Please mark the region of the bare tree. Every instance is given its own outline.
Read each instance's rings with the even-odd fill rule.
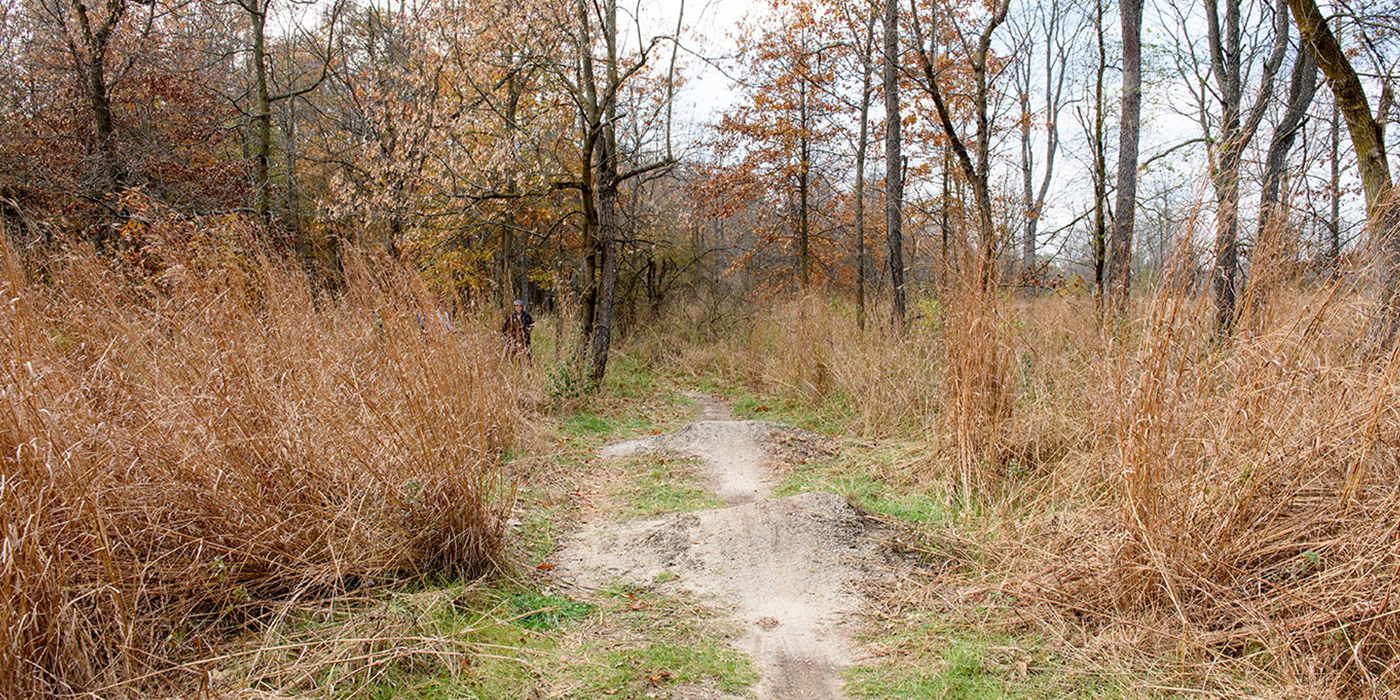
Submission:
[[[128,0],[106,0],[97,8],[90,9],[83,0],[59,0],[53,3],[45,2],[40,5],[49,13],[61,32],[91,116],[91,131],[89,144],[96,166],[94,190],[104,193],[120,188],[126,180],[125,171],[119,159],[115,140],[113,108],[110,95],[113,78],[110,65],[114,34],[128,12]]]
[[[1274,79],[1285,56],[1288,42],[1287,15],[1281,0],[1274,9],[1272,48],[1263,62],[1258,90],[1247,110],[1242,100],[1249,75],[1244,55],[1248,51],[1241,13],[1242,0],[1224,0],[1223,24],[1218,0],[1205,0],[1210,68],[1220,109],[1219,133],[1207,139],[1216,204],[1216,258],[1211,281],[1216,301],[1216,325],[1219,332],[1228,333],[1235,321],[1237,296],[1240,181],[1240,169],[1243,153],[1253,139],[1272,99]]]
[[[234,0],[235,4],[249,17],[251,31],[249,55],[253,73],[252,89],[254,100],[252,118],[254,126],[253,146],[255,203],[258,216],[265,228],[271,227],[271,188],[270,165],[273,144],[272,123],[272,112],[274,104],[304,95],[316,89],[326,80],[332,57],[336,24],[343,3],[338,1],[330,8],[326,24],[328,35],[318,77],[306,85],[289,87],[285,92],[274,91],[271,81],[266,29],[273,0]]]
[[[873,86],[875,26],[878,15],[874,3],[866,3],[865,33],[856,49],[861,63],[862,77],[859,107],[859,123],[855,158],[854,213],[853,254],[855,270],[855,285],[858,327],[863,330],[865,326],[866,311],[865,196],[865,173],[869,139],[869,116]]]
[[[1267,152],[1261,186],[1258,223],[1256,241],[1261,241],[1272,230],[1282,226],[1284,214],[1280,205],[1280,186],[1289,153],[1298,134],[1305,124],[1307,112],[1313,101],[1317,86],[1318,67],[1310,52],[1300,46],[1294,62],[1284,113],[1274,131]]]
[[[1094,292],[1098,301],[1102,302],[1107,286],[1108,223],[1109,219],[1108,202],[1109,191],[1107,165],[1105,76],[1109,66],[1105,28],[1105,0],[1091,0],[1094,4],[1093,24],[1095,31],[1092,95],[1088,110],[1076,109],[1075,113],[1088,142],[1093,203],[1089,239],[1090,266],[1093,272]]]
[[[966,32],[954,18],[949,20],[962,45],[968,67],[972,73],[975,86],[971,104],[976,124],[972,144],[973,151],[969,152],[965,138],[955,125],[940,81],[942,66],[936,62],[937,18],[931,18],[927,39],[918,14],[917,3],[911,3],[911,16],[918,60],[924,79],[922,86],[933,99],[940,123],[954,153],[965,178],[972,188],[978,221],[979,244],[981,256],[980,285],[986,290],[993,282],[998,244],[992,210],[990,172],[991,121],[989,108],[990,80],[988,64],[993,34],[1006,19],[1011,0],[1001,0],[993,7],[990,15],[976,36]]]
[[[627,180],[672,165],[674,158],[667,156],[624,172],[620,169],[617,133],[619,93],[627,80],[643,69],[660,38],[654,38],[641,48],[637,58],[624,68],[619,43],[617,0],[605,0],[599,4],[578,0],[576,4],[578,75],[571,88],[583,122],[584,144],[581,153],[581,179],[577,186],[580,191],[584,213],[584,270],[585,296],[582,338],[591,351],[593,381],[600,382],[604,378],[611,346],[618,267],[618,245],[622,228],[617,208],[621,185]],[[601,81],[595,68],[593,13],[598,15],[605,66]]]
[[[1065,90],[1074,45],[1086,27],[1087,15],[1079,12],[1074,4],[1060,0],[1038,1],[1024,12],[1008,19],[1017,57],[1013,72],[1020,108],[1020,146],[1022,201],[1024,212],[1021,235],[1021,267],[1029,271],[1037,262],[1037,234],[1048,193],[1054,177],[1056,157],[1060,149],[1059,117],[1068,100]],[[1039,99],[1044,131],[1043,156],[1039,184],[1035,183],[1036,159],[1033,140],[1033,129],[1037,122],[1032,101],[1037,68],[1043,72]],[[1043,53],[1036,59],[1037,40]]]

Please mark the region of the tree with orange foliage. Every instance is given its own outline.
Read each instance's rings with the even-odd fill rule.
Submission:
[[[841,42],[831,34],[830,9],[811,0],[772,0],[770,17],[763,25],[746,27],[740,31],[739,52],[743,66],[742,103],[717,124],[715,145],[722,163],[714,173],[716,188],[733,199],[779,204],[777,208],[757,212],[759,229],[754,253],[775,243],[794,254],[794,271],[802,290],[810,287],[814,262],[814,218],[831,213],[817,199],[833,189],[833,181],[823,166],[830,164],[840,107],[835,95],[838,88],[836,47]],[[748,197],[733,197],[742,192]]]

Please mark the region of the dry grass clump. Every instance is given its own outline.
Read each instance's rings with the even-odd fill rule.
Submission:
[[[520,376],[483,329],[454,330],[436,320],[435,304],[414,274],[349,256],[340,292],[316,291],[301,272],[281,262],[233,257],[234,245],[146,248],[151,256],[133,285],[130,270],[80,250],[49,264],[40,277],[23,270],[13,250],[4,248],[0,314],[0,527],[0,695],[10,697],[91,692],[107,696],[191,681],[162,672],[173,663],[210,648],[219,629],[263,614],[275,600],[337,592],[386,577],[432,572],[476,574],[492,567],[500,550],[507,488],[497,458],[518,431]]]
[[[1340,695],[1384,697],[1400,678],[1400,600],[1395,589],[1400,561],[1400,397],[1395,388],[1400,356],[1373,358],[1363,350],[1365,300],[1342,289],[1275,291],[1266,316],[1245,319],[1236,335],[1224,341],[1212,333],[1210,299],[1163,289],[1147,300],[1127,323],[1101,331],[1099,342],[1042,346],[1026,385],[1054,384],[1056,389],[1026,396],[1018,418],[1046,413],[1050,401],[1079,424],[1040,422],[1045,440],[1069,447],[1047,466],[1038,508],[1045,516],[1010,524],[1020,546],[1003,553],[1004,584],[1075,617],[1086,614],[1109,631],[1126,626],[1148,631],[1157,644],[1201,666],[1235,665],[1237,673],[1269,674],[1290,687],[1324,687]]]
[[[715,376],[747,385],[766,396],[814,406],[831,405],[851,431],[866,436],[880,436],[924,426],[935,407],[936,334],[931,330],[943,321],[936,305],[930,305],[930,318],[915,318],[908,336],[891,331],[887,314],[873,309],[865,331],[858,329],[851,308],[816,295],[778,301],[733,327],[703,332],[690,320],[695,312],[680,307],[673,318],[644,336],[631,338],[627,349],[654,366],[676,369],[698,376]]]

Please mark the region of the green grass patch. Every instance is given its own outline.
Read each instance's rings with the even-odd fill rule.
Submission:
[[[730,386],[719,390],[732,405],[736,417],[743,419],[764,420],[793,426],[826,434],[838,434],[846,432],[845,427],[857,418],[853,403],[847,395],[841,392],[833,392],[818,400],[768,396],[755,393],[747,388]]]
[[[592,613],[597,606],[587,602],[569,599],[553,594],[531,589],[516,592],[508,596],[510,604],[518,613],[513,619],[513,624],[526,629],[538,631],[545,631],[557,629],[566,622],[582,619]]]
[[[560,427],[565,436],[577,438],[611,438],[625,432],[643,432],[651,427],[651,421],[640,417],[619,417],[606,415],[584,409],[575,413],[560,416],[559,421]]]
[[[257,659],[257,664],[228,669],[232,677],[246,677],[260,689],[329,700],[347,698],[428,700],[442,698],[516,699],[524,697],[637,698],[674,685],[695,684],[741,695],[758,679],[748,658],[729,647],[707,622],[708,612],[686,597],[660,593],[653,587],[619,587],[604,591],[594,601],[565,597],[539,580],[503,580],[488,584],[425,583],[418,589],[384,593],[380,598],[330,614],[319,608],[282,623],[277,637],[261,636],[255,641],[270,651],[238,659]]]
[[[704,684],[732,694],[742,693],[758,679],[748,659],[722,642],[710,639],[700,639],[683,643],[675,641],[650,642],[635,647],[605,651],[594,663],[577,665],[571,669],[579,683],[568,696],[583,698],[646,697],[649,692],[672,685],[691,684]]]
[[[640,399],[652,396],[657,390],[657,378],[643,361],[631,353],[615,353],[610,360],[607,375],[604,381],[604,388],[611,394],[621,398]]]
[[[1142,697],[1113,677],[1086,672],[1045,649],[1039,639],[1032,635],[979,634],[976,630],[949,626],[935,615],[918,614],[890,626],[890,631],[865,640],[885,651],[880,661],[847,669],[847,689],[851,697],[885,700],[904,699],[975,700],[1129,699]]]
[[[652,517],[662,514],[722,507],[723,502],[704,486],[696,471],[698,461],[657,454],[620,460],[614,467],[617,473],[612,495],[624,504],[616,514],[621,521]]]
[[[949,521],[959,514],[960,501],[925,484],[904,484],[884,479],[881,475],[897,471],[896,465],[906,461],[920,446],[910,443],[887,443],[875,446],[847,445],[836,455],[793,465],[793,471],[775,491],[775,496],[785,496],[803,492],[824,491],[842,494],[854,504],[871,513],[882,515],[916,525],[925,525]]]

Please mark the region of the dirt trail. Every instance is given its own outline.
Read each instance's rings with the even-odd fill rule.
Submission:
[[[753,658],[762,677],[755,690],[760,699],[825,700],[843,698],[840,669],[852,659],[852,645],[847,630],[848,619],[861,605],[858,584],[868,573],[864,564],[877,558],[858,517],[842,497],[827,493],[808,493],[768,501],[773,479],[768,463],[771,423],[732,420],[726,406],[707,397],[698,397],[702,402],[701,420],[667,436],[656,436],[606,447],[602,454],[616,456],[662,451],[701,458],[707,482],[729,507],[624,524],[595,523],[585,528],[560,551],[557,572],[563,579],[595,587],[617,581],[652,585],[663,572],[674,576],[666,586],[676,586],[717,603],[743,631],[734,644]]]

